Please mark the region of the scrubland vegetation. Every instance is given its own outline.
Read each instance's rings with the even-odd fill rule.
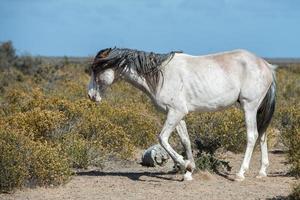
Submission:
[[[146,148],[151,145],[157,143],[157,135],[162,125],[164,116],[156,111],[148,98],[144,94],[123,81],[117,81],[106,94],[105,100],[100,104],[93,103],[87,97],[86,87],[89,80],[89,60],[75,62],[66,58],[59,60],[41,58],[28,56],[17,56],[11,42],[5,42],[0,44],[0,191],[5,193],[24,186],[38,186],[58,185],[68,181],[72,173],[72,168],[86,168],[90,166],[102,167],[104,159],[111,158],[117,158],[130,159],[136,150]],[[277,69],[277,105],[274,118],[268,132],[270,139],[269,146],[275,145],[270,141],[281,140],[288,150],[286,159],[291,165],[290,173],[296,177],[300,177],[300,64],[288,64]],[[187,116],[186,120],[192,141],[199,139],[203,141],[209,141],[213,140],[225,150],[240,152],[244,151],[246,139],[243,114],[237,106],[225,111],[214,113],[194,113]],[[295,191],[299,193],[299,186]],[[281,134],[275,134],[278,130]]]

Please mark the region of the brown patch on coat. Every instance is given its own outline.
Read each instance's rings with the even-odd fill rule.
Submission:
[[[228,73],[232,71],[234,69],[232,68],[235,64],[235,62],[239,62],[240,61],[236,59],[237,57],[238,52],[227,52],[229,53],[220,54],[212,56],[212,59],[217,62],[222,69],[226,72]],[[239,63],[243,66],[245,66],[247,64],[243,61],[242,61]]]

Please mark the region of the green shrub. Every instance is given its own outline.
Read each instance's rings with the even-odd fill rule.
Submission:
[[[205,152],[202,153],[197,155],[196,160],[195,158],[196,170],[207,171],[205,170],[217,173],[223,173],[220,171],[226,171],[224,172],[231,171],[231,167],[229,164],[229,162],[222,160],[219,159],[213,155]]]
[[[215,153],[221,146],[221,145],[218,140],[215,139],[203,137],[195,141],[196,146],[198,151],[195,159],[196,169],[204,171],[205,170],[206,170],[217,173],[223,173],[220,171],[231,171],[231,167],[228,162],[220,159],[215,155]]]

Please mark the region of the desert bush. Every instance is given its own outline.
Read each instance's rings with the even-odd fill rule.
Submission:
[[[25,135],[29,135],[34,139],[51,140],[62,137],[69,132],[81,134],[85,140],[90,141],[96,140],[100,144],[109,152],[115,153],[125,157],[131,155],[134,145],[138,147],[145,147],[155,141],[157,133],[156,119],[150,117],[149,120],[143,120],[146,116],[142,113],[140,114],[137,109],[134,109],[132,103],[131,108],[125,107],[116,107],[105,101],[102,104],[98,105],[86,99],[79,99],[75,101],[71,101],[66,99],[46,96],[40,89],[33,89],[31,93],[20,90],[11,90],[6,97],[6,99],[9,105],[5,106],[4,110],[8,110],[5,115],[5,120],[11,129],[23,131]]]
[[[235,152],[239,152],[243,151],[246,145],[246,131],[244,121],[244,117],[242,111],[237,108],[232,108],[232,109],[220,112],[212,113],[203,113],[197,114],[199,113],[189,115],[186,120],[187,122],[187,127],[191,137],[192,142],[197,139],[205,138],[210,139],[214,141],[218,141],[224,149]]]
[[[278,69],[276,74],[277,78],[277,103],[280,107],[283,106],[289,106],[299,101],[300,91],[300,80],[299,78],[300,74],[299,70],[295,70],[300,67],[300,66],[297,67],[293,67],[296,69],[292,70],[291,68],[280,68]]]
[[[45,103],[41,100],[44,98],[42,91],[38,88],[35,87],[30,89],[25,88],[16,86],[17,87],[10,87],[7,91],[4,96],[4,101],[1,106],[1,115],[3,116],[7,116],[20,112],[24,112],[32,110],[33,108],[38,106],[37,104],[39,101],[41,105],[42,104]]]
[[[45,142],[35,142],[34,145],[31,156],[31,160],[29,169],[30,179],[29,177],[30,184],[38,185],[42,186],[53,185],[58,185],[63,183],[67,181],[71,174],[68,161],[66,157],[60,149],[54,146],[50,146]]]
[[[117,154],[126,157],[132,155],[133,149],[133,144],[130,140],[128,136],[122,127],[115,124],[108,120],[104,117],[98,112],[88,112],[83,114],[85,115],[80,122],[77,127],[78,133],[82,135],[86,140],[92,141],[97,140],[101,145],[105,149],[109,152],[113,154]]]
[[[293,188],[293,191],[292,192],[288,197],[288,199],[293,200],[299,200],[300,198],[300,183],[296,184],[295,185]]]
[[[1,42],[0,45],[0,70],[6,69],[10,67],[14,64],[14,60],[16,59],[15,50],[13,46],[11,41],[6,41],[8,42]]]
[[[16,68],[23,72],[24,74],[29,75],[33,75],[38,72],[41,67],[42,62],[40,58],[36,57],[33,57],[29,55],[24,55],[19,57],[18,56],[15,60],[15,64],[14,62]]]
[[[135,103],[131,103],[124,106],[116,107],[118,106],[109,106],[108,102],[103,102],[99,107],[99,114],[105,116],[111,122],[123,128],[123,129],[133,143],[138,147],[145,148],[149,145],[155,142],[159,129],[160,125],[156,118],[151,113],[147,113],[147,110],[143,109],[139,105]]]
[[[30,136],[31,139],[36,140],[40,140],[51,139],[56,138],[60,136],[60,131],[62,127],[66,120],[66,118],[62,112],[58,111],[42,110],[38,107],[32,110],[24,112],[20,112],[10,116],[4,119],[6,123],[6,129],[12,130],[16,132],[22,133],[25,135]]]
[[[0,73],[0,93],[2,96],[5,92],[5,88],[14,83],[22,82],[24,81],[24,77],[23,73],[18,70],[14,69],[15,68],[11,68],[8,70],[4,70],[4,71]]]
[[[221,145],[218,140],[213,140],[209,138],[202,137],[200,140],[196,140],[195,143],[198,151],[195,159],[196,169],[199,170],[205,171],[205,170],[217,173],[224,173],[220,171],[231,171],[231,167],[228,162],[220,159],[215,155],[216,151],[221,147]]]
[[[277,125],[281,132],[281,133],[285,146],[288,147],[287,159],[288,161],[291,165],[291,173],[295,175],[296,176],[300,177],[300,105],[299,103],[292,106],[288,107],[279,108],[278,111],[279,120],[277,121]]]
[[[70,166],[74,168],[86,168],[91,165],[94,166],[102,167],[104,156],[104,151],[103,149],[97,140],[92,141],[88,141],[84,139],[82,135],[72,133],[65,135],[61,144],[61,148],[66,154],[67,155]]]
[[[29,172],[27,168],[28,158],[27,154],[29,149],[28,145],[30,141],[28,138],[12,133],[8,133],[1,130],[0,135],[0,153],[1,151],[0,158],[0,192],[7,192],[11,190],[16,187],[20,187],[25,184],[26,179],[29,177]]]
[[[9,192],[15,188],[27,185],[35,186],[36,185],[45,186],[50,185],[57,185],[63,183],[68,180],[71,173],[67,161],[65,157],[58,148],[52,147],[46,143],[34,142],[24,135],[13,132],[8,132],[1,130],[0,135],[0,148],[1,152],[0,157],[0,192]]]
[[[229,171],[231,171],[231,166],[230,166],[228,161],[222,160],[216,157],[216,156],[206,152],[202,152],[202,153],[197,154],[195,161],[196,168],[197,170],[214,172],[215,173],[226,173]]]

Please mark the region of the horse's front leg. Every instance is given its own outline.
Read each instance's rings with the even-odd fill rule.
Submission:
[[[195,164],[192,152],[191,144],[190,140],[186,126],[186,124],[184,120],[181,120],[177,126],[176,129],[186,153],[188,161],[190,161],[190,165],[187,166],[191,168],[190,169],[186,171],[185,176],[184,174],[184,179],[187,180],[192,180],[192,172],[193,172],[195,168]]]
[[[191,174],[192,170],[192,167],[190,167],[190,161],[185,161],[183,157],[184,156],[179,155],[170,145],[168,141],[171,134],[180,121],[185,115],[183,112],[172,109],[171,108],[168,112],[166,121],[165,122],[162,130],[160,134],[159,135],[159,141],[162,147],[167,151],[170,156],[174,161],[174,162],[179,164],[181,168],[188,170]]]

